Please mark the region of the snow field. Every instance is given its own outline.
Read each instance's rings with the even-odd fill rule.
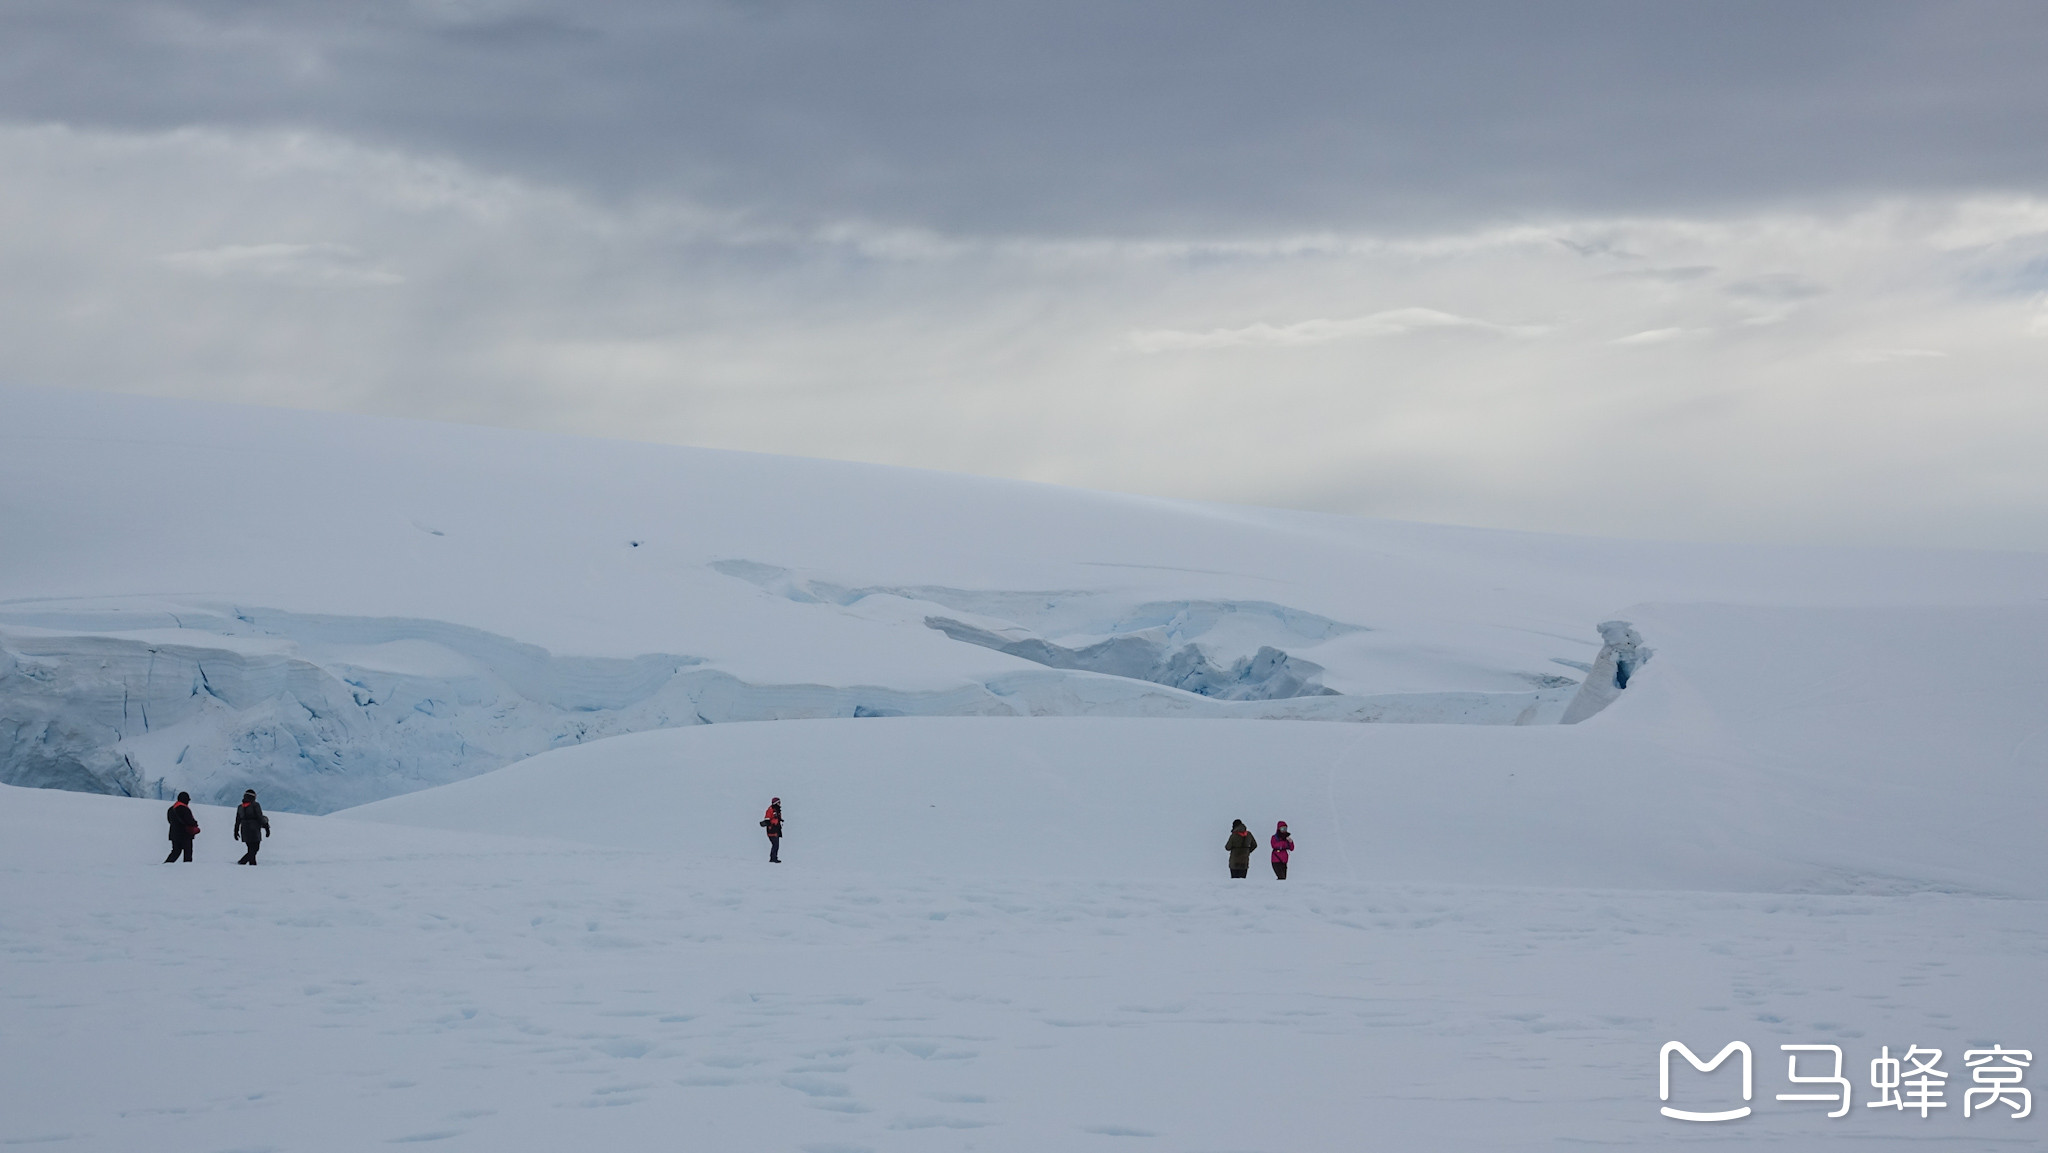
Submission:
[[[0,1139],[62,1150],[347,1150],[418,1144],[444,1149],[1121,1150],[1547,1149],[1589,1141],[1647,1148],[1694,1135],[1656,1114],[1654,1053],[1664,1039],[1749,1039],[1768,1095],[1779,1042],[1821,1040],[1859,1047],[2023,1043],[2048,1027],[2036,976],[2045,941],[2040,902],[1928,894],[1882,897],[1373,883],[1329,879],[1324,844],[1306,839],[1295,879],[1224,880],[1219,849],[1206,875],[1178,880],[1067,876],[959,877],[922,871],[842,872],[814,864],[795,825],[785,867],[698,851],[635,851],[319,817],[283,817],[258,869],[235,868],[224,810],[203,810],[198,864],[159,866],[159,804],[7,787],[0,1019],[12,1055]],[[1796,1148],[1914,1139],[1953,1149],[2006,1148],[2031,1122],[1860,1114],[1840,1122],[1777,1106],[1728,1138]]]
[[[1200,877],[1215,869],[1229,819],[1241,817],[1263,837],[1285,818],[1302,844],[1301,874],[1360,881],[1850,893],[1950,892],[2048,898],[2048,847],[2033,832],[2048,815],[2048,739],[2037,703],[2048,678],[2048,609],[1782,610],[1705,606],[1638,606],[1637,617],[1665,644],[1616,706],[1576,726],[1357,725],[1108,718],[884,718],[706,726],[637,734],[547,753],[481,777],[348,810],[342,817],[539,836],[729,860],[755,855],[759,812],[771,794],[785,798],[794,851],[824,870],[957,876]]]
[[[2041,819],[2039,614],[2020,610],[1781,610],[1643,606],[1665,647],[1619,704],[1584,724],[1533,729],[1084,718],[893,718],[699,726],[565,748],[474,779],[321,818],[281,814],[259,869],[235,869],[226,810],[203,809],[199,864],[164,866],[161,804],[37,790],[0,789],[4,1036],[17,1053],[0,1138],[82,1150],[337,1150],[417,1144],[449,1149],[1126,1150],[1505,1150],[1711,1141],[1805,1149],[1919,1142],[1964,1151],[2031,1143],[2037,1121],[1869,1110],[1862,1072],[1879,1045],[1942,1047],[1957,1082],[1963,1048],[2048,1046]],[[1659,1117],[1654,1054],[1674,1038],[1704,1052],[1739,1039],[1756,1050],[1757,1115],[1725,1131]],[[1850,1118],[1780,1102],[1782,1043],[1841,1044],[1859,1089]],[[1222,840],[1234,815],[1263,833],[1284,816],[1301,844],[1290,881],[1225,879]],[[756,820],[771,793],[789,804],[788,864],[770,867]],[[1675,1104],[1696,1105],[1732,1084],[1724,1072],[1684,1082]]]

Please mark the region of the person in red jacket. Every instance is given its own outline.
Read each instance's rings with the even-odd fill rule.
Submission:
[[[171,852],[165,859],[165,863],[173,863],[181,858],[188,863],[193,861],[193,839],[202,831],[189,807],[190,801],[189,793],[181,791],[167,811]]]
[[[1289,856],[1295,847],[1285,821],[1279,821],[1275,831],[1270,840],[1272,867],[1277,880],[1286,880]]]
[[[770,863],[779,863],[779,844],[782,834],[783,823],[782,808],[779,797],[771,798],[771,802],[760,823],[765,830],[770,844]]]

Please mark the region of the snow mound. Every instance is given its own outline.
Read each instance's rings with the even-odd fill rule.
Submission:
[[[1646,646],[1629,621],[1605,621],[1598,625],[1603,644],[1584,681],[1565,709],[1561,723],[1576,724],[1599,712],[1618,699],[1627,688],[1636,671],[1654,655],[1654,651]]]
[[[475,779],[350,810],[341,816],[445,829],[559,837],[680,856],[741,859],[765,853],[755,821],[771,794],[786,801],[789,857],[828,873],[1173,878],[1214,874],[1233,817],[1264,833],[1285,818],[1301,846],[1298,874],[1375,882],[1831,893],[1949,892],[2048,897],[2048,847],[2030,832],[2048,815],[2048,743],[2035,739],[2038,687],[2048,679],[2048,609],[1810,611],[1649,605],[1634,612],[1662,641],[1657,674],[1634,679],[1629,702],[1572,727],[1344,726],[1079,718],[1056,721],[935,719],[727,726],[627,736],[551,752]],[[1769,658],[1789,649],[1807,658],[1797,665]]]

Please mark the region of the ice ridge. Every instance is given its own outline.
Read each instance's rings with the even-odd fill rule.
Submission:
[[[1560,723],[1575,724],[1602,711],[1621,696],[1640,667],[1648,662],[1655,652],[1643,644],[1641,637],[1629,621],[1611,620],[1598,625],[1603,644],[1584,681],[1564,712]]]
[[[1320,667],[1268,646],[1223,668],[1192,648],[1141,636],[1071,647],[1044,642],[1044,654],[1077,653],[1069,666],[1046,663],[935,688],[750,682],[687,654],[657,653],[622,659],[567,656],[474,628],[434,620],[329,616],[233,606],[17,607],[0,610],[0,782],[135,796],[165,796],[184,788],[203,801],[231,803],[246,786],[258,788],[270,808],[319,813],[458,780],[558,747],[645,730],[722,722],[894,716],[1081,716],[1201,717],[1399,723],[1524,724],[1555,722],[1571,689],[1545,685],[1526,692],[1443,692],[1338,695],[1316,683]]]
[[[1270,646],[1261,646],[1253,655],[1239,658],[1227,668],[1220,668],[1194,643],[1172,648],[1160,640],[1133,634],[1120,635],[1079,648],[1069,648],[1035,637],[1015,639],[956,620],[934,616],[925,618],[925,624],[956,640],[975,644],[1053,668],[1083,670],[1142,680],[1217,699],[1258,701],[1340,694],[1320,684],[1323,667]]]

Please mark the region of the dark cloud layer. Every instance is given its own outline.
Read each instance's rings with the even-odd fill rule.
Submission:
[[[617,199],[677,197],[793,222],[856,218],[969,233],[1105,233],[1425,226],[1532,212],[1698,211],[1785,199],[2040,187],[2047,178],[2048,7],[2035,2],[1642,2],[1301,4],[1064,2],[974,3],[158,3],[19,0],[0,11],[0,118],[104,128],[305,127],[456,158]]]

